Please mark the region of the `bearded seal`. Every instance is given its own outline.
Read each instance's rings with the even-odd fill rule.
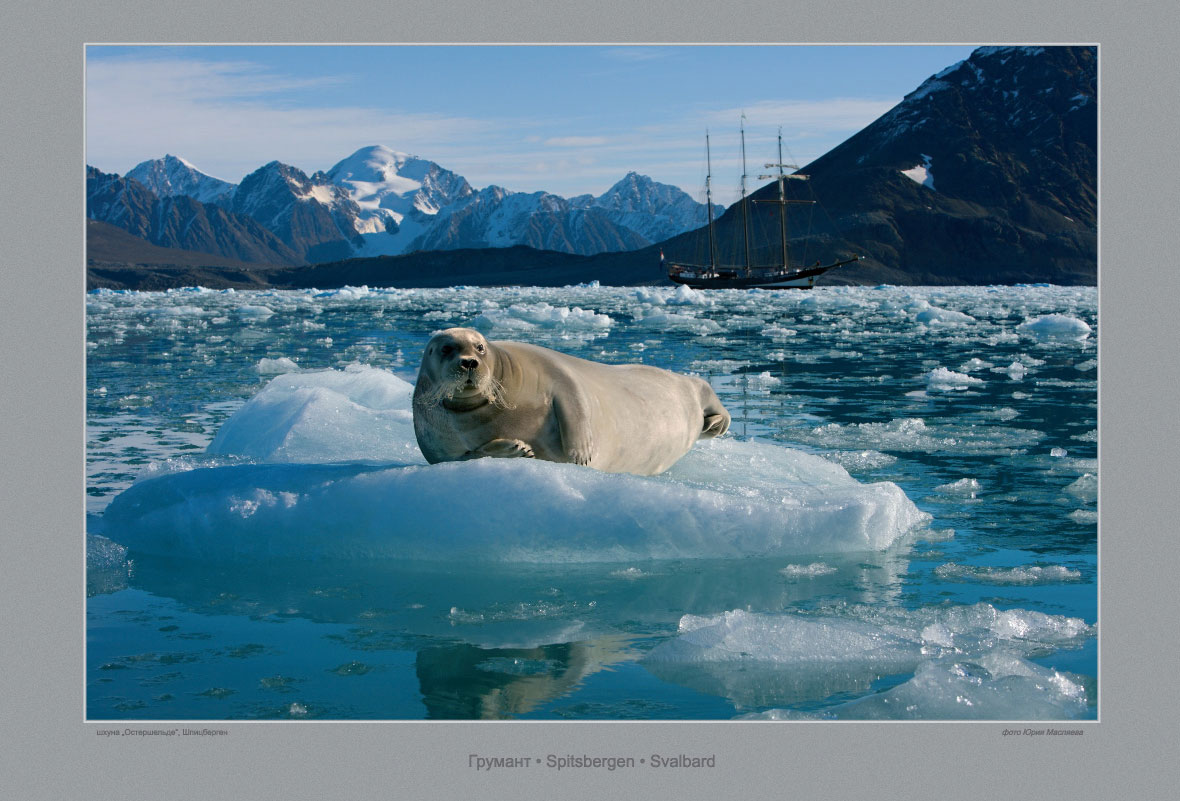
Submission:
[[[719,436],[729,430],[730,416],[707,381],[646,365],[605,365],[526,343],[488,340],[479,332],[468,328],[450,328],[434,335],[424,350],[413,398],[413,422],[419,447],[430,464],[484,457],[532,457],[555,462],[586,465],[603,471],[652,475],[668,470],[699,439]]]

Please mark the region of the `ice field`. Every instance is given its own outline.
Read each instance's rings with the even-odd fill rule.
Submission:
[[[587,286],[560,288],[467,288],[411,290],[93,292],[87,295],[87,707],[91,719],[408,718],[1056,719],[1095,718],[1097,711],[1097,294],[1094,288],[1036,286],[949,288],[823,288],[803,293]],[[454,325],[475,326],[491,339],[518,339],[604,362],[643,362],[707,378],[734,418],[729,435],[699,445],[664,475],[643,478],[520,458],[427,465],[415,443],[409,400],[422,347],[433,331]]]

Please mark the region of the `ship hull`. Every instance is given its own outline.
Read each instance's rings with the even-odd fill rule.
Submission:
[[[738,270],[732,275],[720,275],[712,274],[704,268],[697,269],[683,265],[672,265],[668,275],[671,281],[697,289],[809,289],[814,287],[816,279],[831,269],[857,260],[856,258],[829,265],[799,269],[788,272],[775,272],[750,275],[741,275]]]

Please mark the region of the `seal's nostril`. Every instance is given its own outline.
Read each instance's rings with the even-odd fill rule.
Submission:
[[[473,369],[477,368],[479,364],[478,360],[469,358],[465,358],[460,360],[460,366],[466,369]]]

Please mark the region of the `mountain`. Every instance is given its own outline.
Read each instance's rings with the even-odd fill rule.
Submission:
[[[537,249],[584,255],[613,251],[627,251],[647,246],[650,241],[626,226],[618,223],[607,213],[595,207],[577,208],[568,200],[549,193],[515,193],[498,186],[491,186],[469,197],[465,201],[440,211],[435,220],[410,243],[409,250],[447,250],[525,245]]]
[[[882,117],[799,172],[810,175],[810,190],[823,206],[810,236],[801,236],[792,246],[806,261],[860,253],[869,257],[865,262],[829,273],[824,282],[876,282],[946,284],[978,284],[1044,281],[1062,284],[1095,284],[1097,276],[1097,55],[1094,47],[985,47],[928,79]],[[777,209],[768,203],[752,205],[753,230],[766,232],[753,244],[762,259],[774,258]],[[741,224],[738,209],[729,209],[718,225],[718,242],[730,242]],[[691,248],[691,237],[667,243],[669,255]],[[776,199],[777,185],[772,184],[753,194],[756,199]]]
[[[633,231],[646,239],[648,243],[659,242],[687,230],[697,227],[706,217],[704,206],[676,187],[658,183],[649,178],[632,171],[598,198],[584,195],[569,199],[572,208],[599,209],[616,223]]]
[[[344,189],[333,183],[322,171],[309,176],[297,168],[273,160],[246,176],[235,190],[229,208],[235,213],[253,218],[274,234],[303,260],[310,263],[348,257],[362,243],[355,223],[362,211]]]
[[[239,215],[215,205],[202,203],[185,195],[159,197],[146,186],[133,178],[104,173],[92,167],[87,167],[87,215],[89,219],[108,223],[154,246],[197,251],[240,261],[276,264],[299,264],[303,260],[276,236],[251,217]]]
[[[519,193],[495,185],[476,191],[466,179],[429,161],[378,145],[360,149],[328,170],[326,176],[345,190],[362,211],[355,225],[364,242],[356,251],[357,256],[394,255],[423,250],[524,246],[584,255],[639,248],[693,228],[705,217],[704,207],[677,188],[631,173],[600,197],[584,195],[568,199],[547,192]]]
[[[124,200],[115,202],[111,187],[92,186],[88,196],[89,217],[112,223],[154,244],[197,249],[227,257],[283,263],[316,263],[358,256],[397,255],[416,251],[525,246],[583,255],[640,248],[695,227],[705,218],[704,207],[680,190],[632,172],[599,197],[584,195],[568,199],[546,192],[522,193],[495,186],[476,191],[464,177],[427,160],[378,145],[359,149],[326,171],[310,175],[275,160],[257,169],[236,185],[208,176],[182,158],[170,155],[138,164],[123,179],[112,175]],[[180,229],[189,218],[223,216],[223,211],[235,219],[250,218],[282,245],[278,249],[272,240],[249,247],[238,241],[231,247],[202,230],[185,237]],[[186,207],[175,217],[168,235],[152,231],[154,203]]]
[[[431,162],[380,145],[361,149],[334,165],[326,174],[329,180],[344,189],[361,210],[356,228],[361,234],[391,231],[398,234],[409,215],[421,225],[446,207],[470,197],[475,191],[464,178]]]
[[[143,161],[127,172],[125,177],[138,181],[158,197],[188,196],[202,203],[226,204],[236,188],[234,184],[206,175],[184,159],[166,154],[162,159]]]

